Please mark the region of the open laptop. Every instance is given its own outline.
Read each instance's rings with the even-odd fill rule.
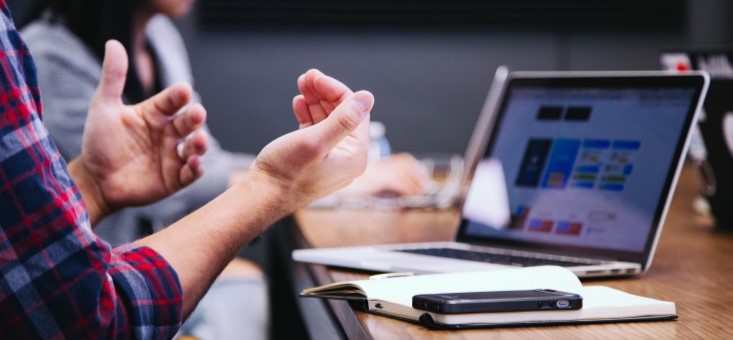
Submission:
[[[450,242],[404,244],[295,250],[293,260],[382,272],[432,273],[494,269],[510,266],[557,265],[565,266],[581,277],[640,274],[649,267],[681,167],[692,127],[709,82],[706,73],[688,73],[683,75],[661,72],[506,72],[500,69],[488,95],[465,157],[469,174],[462,206],[462,218],[455,240]]]

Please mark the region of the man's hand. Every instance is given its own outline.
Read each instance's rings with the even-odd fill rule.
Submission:
[[[369,114],[374,102],[372,94],[365,91],[354,93],[344,84],[316,70],[310,70],[298,79],[298,86],[302,94],[293,99],[293,108],[301,129],[281,137],[267,145],[261,152],[252,166],[252,171],[263,174],[285,194],[292,198],[292,209],[298,208],[317,198],[324,196],[349,184],[354,178],[362,173],[366,167],[369,138]]]
[[[367,167],[364,174],[355,179],[349,186],[337,192],[338,196],[380,195],[395,195],[399,196],[420,194],[425,188],[429,180],[424,170],[416,159],[408,154],[398,154]],[[301,128],[307,127],[325,119],[337,106],[353,93],[347,86],[315,69],[311,69],[298,78],[298,87],[301,93],[293,99],[293,108]]]
[[[91,102],[84,132],[81,155],[69,164],[69,168],[85,199],[93,225],[107,214],[121,207],[146,204],[162,199],[193,182],[202,175],[203,169],[199,158],[206,150],[208,143],[206,133],[196,130],[203,125],[207,114],[201,105],[195,104],[182,113],[175,114],[190,102],[192,91],[190,86],[182,84],[173,85],[155,96],[137,105],[123,105],[122,98],[128,65],[127,53],[119,42],[109,41],[106,46],[102,75],[97,91]]]

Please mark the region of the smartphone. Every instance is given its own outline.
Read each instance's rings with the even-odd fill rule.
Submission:
[[[413,308],[433,312],[449,314],[527,311],[564,310],[580,309],[582,305],[582,297],[577,294],[548,289],[537,289],[533,290],[493,291],[459,293],[429,294],[413,295],[412,304]]]

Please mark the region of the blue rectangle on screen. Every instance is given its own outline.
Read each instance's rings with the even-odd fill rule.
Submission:
[[[596,165],[587,165],[583,166],[579,166],[577,169],[577,172],[586,174],[589,173],[598,173],[600,170],[600,166]]]
[[[552,139],[531,139],[527,145],[519,171],[516,178],[515,183],[517,186],[528,187],[537,187],[546,163],[548,153],[552,145]]]
[[[587,189],[592,189],[594,185],[594,182],[575,182],[575,187]]]
[[[632,150],[638,150],[640,147],[640,142],[638,141],[625,141],[622,140],[618,141],[614,141],[613,144],[613,149]]]
[[[584,140],[583,143],[583,147],[587,148],[598,149],[606,149],[610,147],[610,142],[611,141],[607,140],[589,139],[591,140]]]
[[[624,189],[624,185],[623,184],[607,183],[605,185],[604,183],[601,187],[602,190],[613,191],[621,191]]]
[[[575,139],[557,139],[554,144],[549,157],[548,164],[542,183],[542,187],[549,188],[564,188],[571,175],[578,152],[581,144],[579,140]]]

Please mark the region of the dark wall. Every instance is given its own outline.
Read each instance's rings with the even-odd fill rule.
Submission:
[[[296,127],[290,108],[291,99],[297,92],[295,81],[298,75],[313,66],[344,81],[354,89],[368,89],[375,94],[376,102],[372,118],[385,122],[389,139],[395,151],[463,153],[495,69],[501,63],[525,70],[621,70],[658,69],[658,51],[668,46],[715,46],[733,43],[733,4],[724,0],[688,0],[684,23],[672,28],[638,28],[616,27],[588,30],[581,25],[543,30],[514,25],[440,31],[434,29],[416,28],[349,29],[339,26],[333,29],[315,28],[298,29],[246,26],[230,30],[204,29],[194,15],[179,23],[188,43],[198,87],[210,112],[209,122],[214,133],[227,148],[255,153],[271,140]]]
[[[600,29],[589,25],[527,27],[515,24],[499,24],[485,27],[444,30],[422,26],[380,27],[313,27],[245,25],[231,29],[210,28],[199,21],[196,12],[178,22],[190,53],[197,87],[209,112],[209,123],[213,133],[225,147],[232,150],[256,153],[271,140],[297,127],[290,109],[292,97],[298,92],[295,83],[298,76],[309,68],[315,67],[344,81],[354,89],[367,89],[375,93],[376,103],[372,118],[386,123],[388,137],[395,151],[463,153],[495,69],[501,63],[523,70],[621,70],[659,69],[658,54],[661,49],[672,46],[710,46],[733,45],[733,3],[725,0],[688,0],[682,22],[672,27],[610,25]],[[12,9],[21,11],[26,0],[9,0]]]

